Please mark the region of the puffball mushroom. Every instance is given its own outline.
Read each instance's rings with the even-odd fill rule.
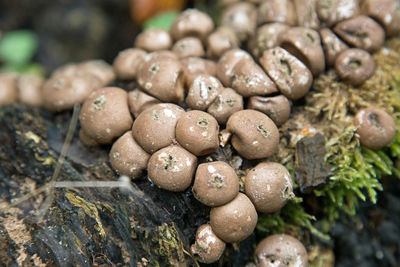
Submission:
[[[212,207],[224,205],[235,198],[239,191],[239,179],[236,174],[234,169],[226,163],[221,161],[216,161],[214,162],[204,163],[199,165],[196,172],[194,184],[192,190],[195,198],[204,204]]]
[[[258,7],[258,24],[261,25],[266,23],[277,22],[283,23],[294,27],[297,23],[297,18],[294,5],[292,1],[288,0],[266,0]]]
[[[137,48],[130,48],[124,50],[120,52],[114,60],[113,65],[114,71],[118,78],[122,80],[131,80],[135,79],[139,68],[144,60],[144,57],[148,54],[144,50]]]
[[[8,105],[13,103],[17,101],[18,95],[17,84],[18,74],[13,72],[3,72],[5,73],[0,73],[0,106]]]
[[[30,74],[23,74],[17,79],[18,97],[20,102],[25,103],[32,106],[41,106],[43,103],[42,90],[42,86],[44,82],[43,78],[39,76]]]
[[[211,226],[208,224],[202,224],[198,229],[196,233],[196,238],[195,242],[191,247],[191,252],[200,262],[205,263],[212,263],[218,261],[224,251],[226,246],[225,242],[218,238],[212,230]]]
[[[186,98],[186,102],[188,106],[192,109],[201,110],[205,111],[222,91],[223,90],[223,86],[217,78],[213,76],[206,74],[199,74],[193,81],[189,89],[188,94]]]
[[[210,214],[210,224],[214,233],[222,240],[228,243],[233,243],[242,241],[252,234],[257,223],[258,216],[255,207],[247,196],[242,193],[238,193],[234,199],[226,204],[221,206],[212,208]]]
[[[79,117],[82,129],[86,135],[88,137],[100,144],[110,144],[117,138],[129,130],[133,122],[128,105],[128,97],[127,92],[120,88],[116,87],[106,87],[93,91],[85,101],[82,107]]]
[[[168,50],[172,45],[172,39],[170,35],[167,31],[160,29],[155,28],[151,28],[144,31],[137,36],[135,42],[135,47],[138,48],[143,49],[149,52],[152,52],[162,50]]]
[[[174,40],[178,40],[190,36],[196,37],[203,41],[204,41],[208,35],[214,28],[214,23],[209,15],[196,9],[187,9],[181,13],[177,17],[174,21],[170,29],[170,33]]]
[[[270,118],[271,118],[276,125],[279,126],[283,125],[289,118],[291,109],[289,100],[283,95],[274,96],[270,97],[266,96],[253,96],[248,99],[247,108],[257,110],[262,112],[266,114]]]
[[[239,49],[233,49],[226,51],[220,58],[217,64],[217,76],[218,78],[225,87],[232,87],[232,79],[233,75],[234,75],[232,71],[233,69],[240,60],[244,58],[251,59],[251,55],[247,52],[243,50]]]
[[[209,107],[208,106],[207,112],[213,116],[217,120],[219,124],[225,124],[230,116],[234,113],[243,109],[243,97],[234,90],[230,88],[225,88],[217,97]]]
[[[336,24],[341,21],[354,17],[360,13],[359,0],[337,0],[333,1],[329,0],[319,0],[317,3],[317,11],[320,22],[322,26],[330,27]],[[343,12],[344,9],[347,12]]]
[[[159,150],[152,155],[148,163],[148,176],[151,182],[152,182],[157,186],[163,189],[175,192],[180,192],[186,190],[191,184],[198,158],[183,148],[172,144],[171,146],[165,147]]]
[[[189,57],[181,59],[181,63],[183,68],[185,88],[188,90],[188,89],[191,85],[196,77],[200,74],[207,74],[212,76],[216,76],[216,63],[210,60],[205,59],[198,57]]]
[[[257,211],[265,213],[272,213],[279,210],[284,206],[285,206],[288,200],[294,197],[293,190],[293,183],[290,175],[287,169],[281,164],[273,162],[263,162],[251,169],[246,176],[245,181],[245,192],[254,205]]]
[[[319,31],[324,51],[325,58],[326,64],[329,67],[333,66],[338,55],[349,47],[340,39],[328,28],[324,28]]]
[[[218,59],[227,51],[239,47],[239,41],[233,29],[229,27],[219,27],[207,37],[207,57],[212,58]]]
[[[103,60],[88,60],[90,61],[85,61],[79,64],[78,66],[79,70],[78,71],[82,73],[89,74],[91,74],[97,77],[101,82],[101,87],[104,87],[111,84],[116,78],[116,74],[114,72],[113,67]]]
[[[131,131],[128,131],[123,135],[116,140],[113,145],[109,154],[110,162],[115,171],[120,175],[125,175],[131,178],[139,178],[143,172],[147,168],[147,164],[150,157],[150,155],[143,150],[137,143],[134,139]]]
[[[382,109],[376,108],[366,108],[361,110],[357,113],[355,117],[354,122],[357,128],[357,134],[359,135],[361,144],[366,147],[370,149],[379,149],[386,146],[391,143],[395,135],[395,124],[394,120],[387,112]]]
[[[205,53],[201,40],[195,37],[186,37],[179,40],[173,45],[172,50],[175,54],[176,53],[179,58],[192,57],[203,57]]]
[[[279,132],[273,121],[266,115],[258,111],[252,110],[242,110],[233,114],[228,120],[227,125],[227,129],[232,135],[231,142],[233,146],[240,155],[248,159],[258,159],[270,157],[278,150]]]
[[[255,262],[257,267],[282,267],[286,266],[307,267],[308,265],[308,257],[307,252],[303,244],[295,238],[289,235],[285,234],[276,234],[267,237],[260,242],[257,247],[255,251]]]
[[[136,119],[137,118],[141,112],[150,107],[156,104],[159,104],[160,102],[158,99],[151,96],[145,93],[138,89],[134,89],[134,90],[128,93],[128,101],[130,110]]]
[[[174,104],[163,103],[161,104],[157,104],[143,111],[136,119],[133,124],[132,130],[134,138],[138,143],[147,153],[151,154],[160,149],[170,145],[175,140],[175,130],[177,122],[183,115],[185,113],[184,109]]]
[[[201,156],[209,154],[217,150],[219,145],[218,132],[219,134],[219,127],[218,123],[214,117],[209,114],[205,112],[196,110],[192,110],[187,112],[180,117],[177,122],[175,131],[176,139],[180,145],[192,153],[197,156]]]

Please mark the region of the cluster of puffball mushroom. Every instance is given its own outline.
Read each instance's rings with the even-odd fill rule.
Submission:
[[[210,223],[200,226],[191,250],[201,262],[210,263],[217,261],[223,253],[227,243],[235,243],[244,240],[254,231],[258,217],[257,212],[270,213],[280,210],[294,195],[292,178],[286,168],[279,163],[264,161],[249,169],[244,179],[244,193],[239,192],[239,179],[235,168],[223,161],[214,161],[198,164],[199,158],[204,158],[229,142],[241,157],[251,160],[271,157],[278,150],[279,134],[278,127],[289,119],[291,102],[300,99],[309,91],[314,77],[324,72],[326,67],[334,66],[340,78],[353,85],[359,85],[373,75],[375,64],[370,54],[382,46],[384,39],[400,32],[400,1],[388,0],[379,1],[363,0],[361,7],[356,0],[344,1],[289,0],[237,1],[219,1],[225,6],[221,16],[221,25],[214,29],[214,23],[208,15],[195,9],[186,10],[177,17],[169,31],[149,29],[137,36],[134,47],[120,52],[112,66],[98,59],[76,64],[70,64],[56,70],[47,81],[29,82],[31,92],[37,92],[41,97],[39,102],[29,103],[24,83],[25,76],[7,73],[0,75],[0,105],[9,104],[17,99],[31,105],[39,105],[55,112],[71,109],[76,103],[83,103],[80,115],[80,140],[90,146],[113,144],[110,153],[110,163],[117,173],[135,179],[143,176],[146,171],[150,181],[160,188],[176,192],[186,191],[193,183],[192,192],[197,200],[210,207]],[[255,263],[259,266],[279,266],[307,266],[307,251],[299,241],[289,235],[273,235],[262,241],[256,249]],[[389,144],[394,137],[395,125],[392,117],[381,109],[369,108],[361,111],[356,115],[355,122],[361,143],[366,147],[377,149]],[[116,87],[108,87],[115,79],[137,83],[137,88],[131,91]],[[246,44],[251,54],[239,48]]]

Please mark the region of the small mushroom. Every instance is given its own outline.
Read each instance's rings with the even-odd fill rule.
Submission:
[[[325,69],[325,64],[324,55],[319,34],[314,30],[302,27],[291,27],[285,34],[282,38],[281,46],[286,50],[304,63],[310,70],[313,75],[317,76],[322,73]]]
[[[82,107],[79,117],[82,129],[87,137],[92,139],[99,144],[111,144],[113,140],[119,137],[127,131],[132,125],[132,117],[131,117],[128,105],[127,93],[123,89],[116,87],[106,87],[93,91],[85,101]]]
[[[226,246],[225,242],[218,238],[212,230],[211,226],[208,224],[202,224],[198,229],[196,233],[196,238],[195,242],[191,247],[191,252],[200,262],[209,264],[218,261],[224,251]]]
[[[114,72],[113,67],[103,60],[91,60],[80,63],[78,66],[78,70],[77,70],[79,73],[88,74],[94,75],[96,77],[101,81],[101,86],[99,87],[104,87],[111,84],[116,78],[116,74]]]
[[[147,167],[147,165],[150,155],[143,150],[136,142],[134,139],[131,131],[128,131],[114,142],[109,155],[111,165],[116,171],[119,175],[125,175],[129,177],[134,179],[139,177]]]
[[[59,76],[65,77],[66,76],[73,76],[79,73],[79,64],[75,63],[71,63],[61,66],[53,71],[50,77],[51,78],[53,78]]]
[[[266,158],[271,156],[278,150],[279,134],[278,129],[272,120],[266,115],[258,111],[252,110],[243,110],[235,113],[228,119],[227,128],[232,134],[231,142],[233,146],[238,152],[242,156],[248,159],[257,159]]]
[[[316,30],[320,29],[320,24],[317,12],[317,4],[318,0],[294,0],[294,4],[297,16],[298,24],[298,26],[309,28]]]
[[[231,49],[238,48],[239,46],[239,40],[236,35],[234,31],[229,27],[218,27],[216,30],[207,37],[207,55],[209,58],[213,58],[218,59],[222,56],[222,54]]]
[[[79,132],[79,137],[81,142],[87,146],[93,147],[98,146],[102,145],[101,144],[92,138],[90,137],[81,129]]]
[[[341,21],[351,18],[358,15],[360,13],[359,0],[318,0],[317,5],[317,10],[321,25],[326,27],[330,27],[336,24]]]
[[[175,192],[180,192],[186,190],[191,184],[198,158],[183,148],[175,145],[172,145],[159,150],[152,155],[148,163],[148,176],[151,182],[163,189]]]
[[[371,53],[376,51],[382,46],[385,39],[385,35],[384,31],[381,26],[372,19],[364,15],[360,15],[355,17],[341,22],[336,25],[333,29],[338,36],[344,41],[352,46],[362,49],[364,49]]]
[[[189,89],[186,99],[187,106],[193,109],[202,110],[206,110],[216,98],[223,90],[223,86],[218,79],[210,75],[204,74],[199,74],[194,80]]]
[[[197,110],[193,110],[187,112],[178,119],[176,126],[176,139],[180,145],[192,153],[197,156],[201,156],[209,154],[217,150],[219,145],[219,141],[218,137],[219,127],[218,123],[214,117],[207,113],[202,111]]]
[[[225,88],[217,97],[212,104],[208,107],[207,112],[211,114],[218,122],[220,124],[225,124],[230,116],[234,113],[243,109],[243,97],[230,88]]]
[[[251,59],[244,58],[239,61],[232,70],[233,75],[232,78],[232,88],[236,90],[238,93],[244,97],[248,97],[256,95],[267,95],[278,92],[274,82],[270,79],[261,67]]]
[[[172,45],[172,39],[170,35],[167,31],[160,29],[155,28],[151,28],[144,31],[137,36],[135,42],[135,47],[143,49],[149,52],[152,52],[162,50],[168,50]]]
[[[296,100],[302,98],[309,90],[311,86],[313,77],[309,69],[298,59],[282,48],[277,47],[265,51],[260,59],[260,63],[271,78],[274,81],[281,93],[291,100]]]
[[[182,101],[184,92],[183,85],[183,73],[182,66],[177,58],[168,53],[154,52],[145,56],[144,62],[138,70],[137,79],[138,83],[144,91],[164,102],[169,102],[178,103]]]
[[[23,103],[25,103],[31,106],[41,106],[43,102],[42,93],[42,86],[44,82],[43,78],[39,76],[30,74],[23,74],[17,79],[18,97],[19,101]]]
[[[335,68],[340,78],[345,81],[355,86],[360,85],[370,78],[374,73],[376,65],[371,55],[367,52],[361,49],[348,49],[339,54],[335,62]]]
[[[244,41],[255,31],[257,23],[257,11],[256,6],[252,4],[247,2],[240,2],[231,5],[225,8],[221,15],[220,21],[220,25],[225,27],[229,27],[233,30],[240,41]]]
[[[217,76],[218,78],[225,87],[232,87],[232,83],[231,83],[233,75],[234,75],[232,71],[233,69],[240,60],[245,58],[250,59],[252,59],[250,54],[243,50],[239,49],[231,49],[224,53],[217,63]]]
[[[193,37],[186,37],[179,40],[173,45],[172,50],[175,54],[176,53],[179,58],[192,57],[202,57],[206,54],[205,53],[203,46],[199,38]]]
[[[255,251],[255,259],[256,267],[286,266],[308,267],[308,257],[307,252],[303,244],[295,238],[289,235],[285,234],[276,234],[267,237],[260,242],[257,247]]]
[[[255,96],[248,98],[247,108],[252,109],[260,111],[266,114],[270,118],[271,118],[276,125],[279,126],[283,125],[289,118],[291,109],[289,100],[283,95],[280,95],[271,97]]]
[[[338,55],[349,47],[340,39],[328,28],[324,28],[320,30],[320,33],[321,39],[323,46],[324,52],[326,65],[329,67],[333,66]]]
[[[133,124],[132,130],[134,138],[138,143],[146,152],[151,154],[158,150],[171,144],[175,138],[175,132],[176,124],[179,119],[185,112],[182,108],[176,105],[163,103],[164,104],[157,104],[143,111],[136,119]]]
[[[160,102],[159,100],[143,92],[138,89],[134,89],[134,90],[128,93],[128,102],[131,113],[133,114],[135,118],[137,118],[141,112],[150,107],[156,104],[159,104]]]
[[[294,197],[293,190],[293,183],[290,175],[287,169],[281,164],[273,162],[263,162],[251,169],[246,176],[245,181],[245,192],[254,205],[257,211],[265,213],[272,213],[279,210],[286,205],[287,201]]]
[[[17,84],[18,74],[13,72],[3,72],[5,73],[0,73],[0,107],[2,106],[9,105],[17,101],[18,95]]]
[[[377,108],[366,108],[361,110],[356,114],[354,122],[357,128],[357,134],[359,135],[361,144],[366,147],[370,149],[379,149],[386,146],[391,143],[395,135],[396,127],[394,120],[388,113],[381,109]]]
[[[221,161],[217,161],[213,162],[205,163],[199,165],[196,172],[194,184],[192,190],[196,199],[205,205],[213,207],[223,205],[229,202],[235,198],[239,191],[239,179],[236,174],[234,169],[226,163]]]
[[[138,71],[138,67],[142,64],[147,53],[144,50],[136,48],[129,48],[119,52],[118,56],[114,59],[113,65],[114,71],[119,79],[124,80],[131,80],[135,79]]]
[[[233,243],[242,241],[252,234],[257,223],[258,216],[254,206],[248,197],[244,194],[239,192],[233,200],[222,206],[212,208],[210,214],[210,224],[214,233],[222,240],[228,243]]]
[[[190,86],[193,82],[196,77],[200,74],[207,74],[212,76],[216,76],[216,63],[210,60],[205,59],[197,57],[188,57],[180,60],[183,68],[183,73],[185,84],[185,88],[189,88]]]
[[[297,20],[295,8],[293,2],[289,0],[266,0],[258,7],[258,24],[260,25],[265,23],[278,22],[286,24],[290,26],[294,26],[297,24]]]
[[[171,26],[170,33],[174,40],[178,40],[189,36],[197,37],[203,41],[204,41],[208,35],[214,28],[214,24],[212,20],[209,15],[196,9],[186,9],[176,18]]]

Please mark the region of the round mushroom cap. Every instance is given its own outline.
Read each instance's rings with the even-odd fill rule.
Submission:
[[[317,0],[293,0],[297,17],[298,25],[299,26],[300,26],[317,30],[320,28],[320,24],[317,12]]]
[[[176,53],[179,58],[192,57],[202,57],[206,54],[205,53],[202,43],[199,38],[193,37],[186,37],[179,40],[173,45],[172,50],[175,54]]]
[[[159,104],[160,102],[159,100],[145,93],[138,89],[134,89],[134,90],[128,93],[128,102],[131,113],[133,114],[135,118],[137,118],[141,112],[150,107],[151,107],[156,104]]]
[[[200,110],[206,110],[222,91],[223,90],[223,86],[218,79],[213,76],[206,74],[199,74],[194,80],[189,89],[186,99],[187,106],[193,109]]]
[[[218,27],[216,30],[207,37],[207,55],[209,58],[213,58],[217,59],[221,57],[223,53],[231,49],[238,48],[239,46],[239,40],[236,35],[234,31],[231,28],[227,27]]]
[[[236,174],[234,169],[227,163],[220,161],[204,163],[198,166],[195,176],[194,184],[192,190],[196,199],[205,205],[213,207],[223,205],[229,202],[235,198],[239,191],[239,179]]]
[[[182,66],[176,57],[169,54],[173,52],[166,53],[154,52],[145,56],[144,62],[138,70],[137,77],[137,81],[141,88],[149,94],[159,99],[164,102],[169,102],[178,103],[182,101],[184,92],[183,85],[183,73]]]
[[[191,247],[191,251],[198,260],[203,263],[211,263],[216,262],[220,258],[223,253],[225,249],[226,245],[221,239],[216,236],[209,224],[202,224],[198,229],[196,233],[196,239],[195,243]]]
[[[161,104],[157,104],[143,111],[136,119],[133,124],[132,130],[134,138],[138,143],[146,152],[151,154],[160,149],[169,146],[175,138],[175,130],[177,122],[183,115],[185,112],[182,108],[174,104],[163,103]]]
[[[231,49],[224,53],[219,60],[217,64],[217,76],[218,78],[222,83],[225,87],[232,87],[232,85],[233,69],[240,60],[244,58],[251,59],[252,59],[251,55],[247,52],[243,50],[239,49]]]
[[[292,1],[288,0],[265,0],[258,8],[258,25],[274,22],[278,22],[286,24],[290,26],[295,26],[297,23],[297,19],[294,5]]]
[[[86,135],[99,144],[111,144],[113,140],[119,137],[127,131],[128,131],[131,126],[133,121],[129,110],[127,93],[123,89],[116,87],[106,87],[93,91],[85,101],[80,112],[80,121],[82,129]]]
[[[159,150],[152,155],[148,163],[148,177],[154,184],[163,189],[175,192],[185,191],[191,184],[198,158],[183,148],[178,146],[172,145]]]
[[[314,77],[324,72],[325,68],[324,52],[322,48],[321,43],[320,37],[317,31],[303,27],[292,27],[286,32],[282,38],[281,46],[304,63],[310,70]]]
[[[193,82],[196,77],[200,74],[207,74],[212,76],[216,76],[216,63],[210,60],[205,59],[198,57],[188,57],[180,60],[183,67],[183,72],[185,83],[185,88],[189,88]]]
[[[276,125],[279,126],[283,125],[289,118],[291,109],[289,100],[283,95],[276,96],[270,97],[256,96],[250,97],[247,104],[247,109],[252,109],[260,111],[266,114],[270,118],[271,118]]]
[[[324,28],[319,31],[320,35],[323,46],[326,64],[329,67],[333,66],[338,55],[349,47],[340,39],[328,28]]]
[[[335,63],[335,68],[337,73],[342,80],[352,85],[357,86],[361,85],[373,75],[375,71],[376,67],[375,61],[371,55],[367,51],[360,49],[355,49],[351,48],[344,51],[337,56]]]
[[[256,210],[249,198],[244,194],[239,192],[233,200],[222,206],[212,208],[210,212],[210,224],[214,232],[219,238],[228,243],[233,243],[242,241],[252,234],[257,223],[258,217]]]
[[[5,73],[0,73],[0,106],[9,105],[17,101],[18,95],[17,84],[18,74],[13,72],[3,72]]]
[[[229,27],[233,30],[240,41],[246,40],[249,36],[253,34],[256,28],[257,22],[257,10],[256,6],[250,3],[246,2],[240,2],[231,5],[224,9],[221,15],[220,22],[221,26]]]
[[[310,89],[313,79],[312,74],[308,68],[298,59],[284,49],[279,47],[276,47],[271,49],[264,51],[263,55],[259,60],[264,69],[275,83],[282,94],[292,100],[297,100],[303,97]]]
[[[92,91],[96,89],[101,88],[102,83],[97,77],[92,74],[85,73],[87,74],[81,73],[83,74],[67,75],[55,75],[51,78],[45,82],[42,88],[43,103],[45,108],[51,111],[61,111],[71,109],[75,104],[84,102],[86,98],[90,95]]]
[[[308,257],[307,252],[303,244],[295,238],[289,235],[285,234],[276,234],[268,237],[262,240],[258,245],[255,251],[255,262],[257,267],[285,266],[291,266],[308,267]]]
[[[19,101],[20,101],[29,105],[34,106],[41,106],[43,103],[42,90],[42,86],[44,82],[43,78],[39,76],[30,74],[24,74],[19,77],[17,81],[18,95]]]
[[[180,145],[192,153],[197,156],[201,156],[209,154],[217,150],[219,145],[219,141],[218,137],[219,127],[218,123],[214,117],[209,114],[205,112],[196,110],[192,110],[187,112],[181,116],[176,125],[176,139]]]
[[[273,121],[266,115],[258,111],[252,110],[242,110],[235,113],[228,119],[227,126],[227,130],[232,133],[231,143],[238,153],[245,158],[250,159],[258,159],[270,157],[278,150],[279,132]]]
[[[79,75],[79,67],[80,65],[76,63],[69,63],[59,67],[53,71],[50,77],[51,78],[53,78],[59,76],[64,76],[62,77],[69,76],[73,76],[77,74],[78,73]]]
[[[114,59],[113,65],[114,71],[117,77],[122,80],[131,80],[135,79],[139,68],[144,60],[144,57],[148,54],[144,50],[136,48],[129,48],[119,52],[118,56]]]
[[[354,122],[357,128],[357,134],[359,135],[361,144],[366,147],[370,149],[379,149],[386,146],[391,143],[395,135],[396,127],[394,120],[388,113],[381,109],[377,108],[368,108],[360,110],[356,115]]]
[[[90,74],[96,76],[101,82],[101,87],[104,87],[111,84],[116,78],[116,74],[114,72],[113,67],[103,60],[90,60],[80,63],[78,66],[78,72],[85,74]]]
[[[128,131],[114,142],[109,155],[110,157],[110,162],[115,171],[120,175],[125,175],[131,178],[139,178],[145,169],[146,171],[148,161],[151,156],[143,150],[136,142],[134,139],[131,131]]]
[[[211,114],[218,122],[220,124],[225,124],[230,116],[234,113],[243,109],[243,97],[234,90],[230,88],[225,88],[217,97],[212,104],[208,107],[207,112]]]
[[[337,0],[333,1],[327,0],[321,0],[317,2],[317,11],[320,22],[323,26],[330,27],[336,24],[341,21],[348,19],[357,15],[360,13],[359,0]]]
[[[79,132],[79,138],[82,143],[86,145],[92,147],[98,146],[102,145],[90,137],[81,129]]]
[[[186,9],[176,18],[171,26],[170,33],[174,40],[178,40],[188,36],[192,36],[197,37],[203,41],[205,40],[208,35],[214,28],[214,24],[212,20],[209,15],[196,9]]]
[[[293,183],[289,172],[283,165],[273,162],[263,162],[251,169],[246,176],[245,181],[245,192],[254,205],[257,211],[265,213],[272,213],[279,210],[286,205],[287,201],[294,197],[293,190]]]
[[[278,92],[274,82],[270,79],[261,67],[251,59],[244,58],[239,61],[235,66],[232,71],[233,75],[232,80],[232,88],[236,90],[240,94],[244,97],[248,97],[256,95],[267,95]]]
[[[144,31],[137,36],[135,42],[135,47],[143,49],[149,52],[152,52],[162,50],[168,50],[172,45],[172,39],[170,35],[167,31],[160,29],[155,28],[151,28]]]

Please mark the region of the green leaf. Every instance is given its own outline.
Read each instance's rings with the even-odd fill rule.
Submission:
[[[143,29],[145,30],[151,28],[156,28],[166,30],[168,31],[176,17],[179,15],[179,11],[175,10],[165,12],[161,13],[147,20],[143,25]]]
[[[16,65],[23,65],[29,62],[33,56],[37,48],[38,44],[37,36],[34,32],[27,30],[18,30],[16,31],[12,31],[5,34],[0,42],[0,59],[7,64]]]

